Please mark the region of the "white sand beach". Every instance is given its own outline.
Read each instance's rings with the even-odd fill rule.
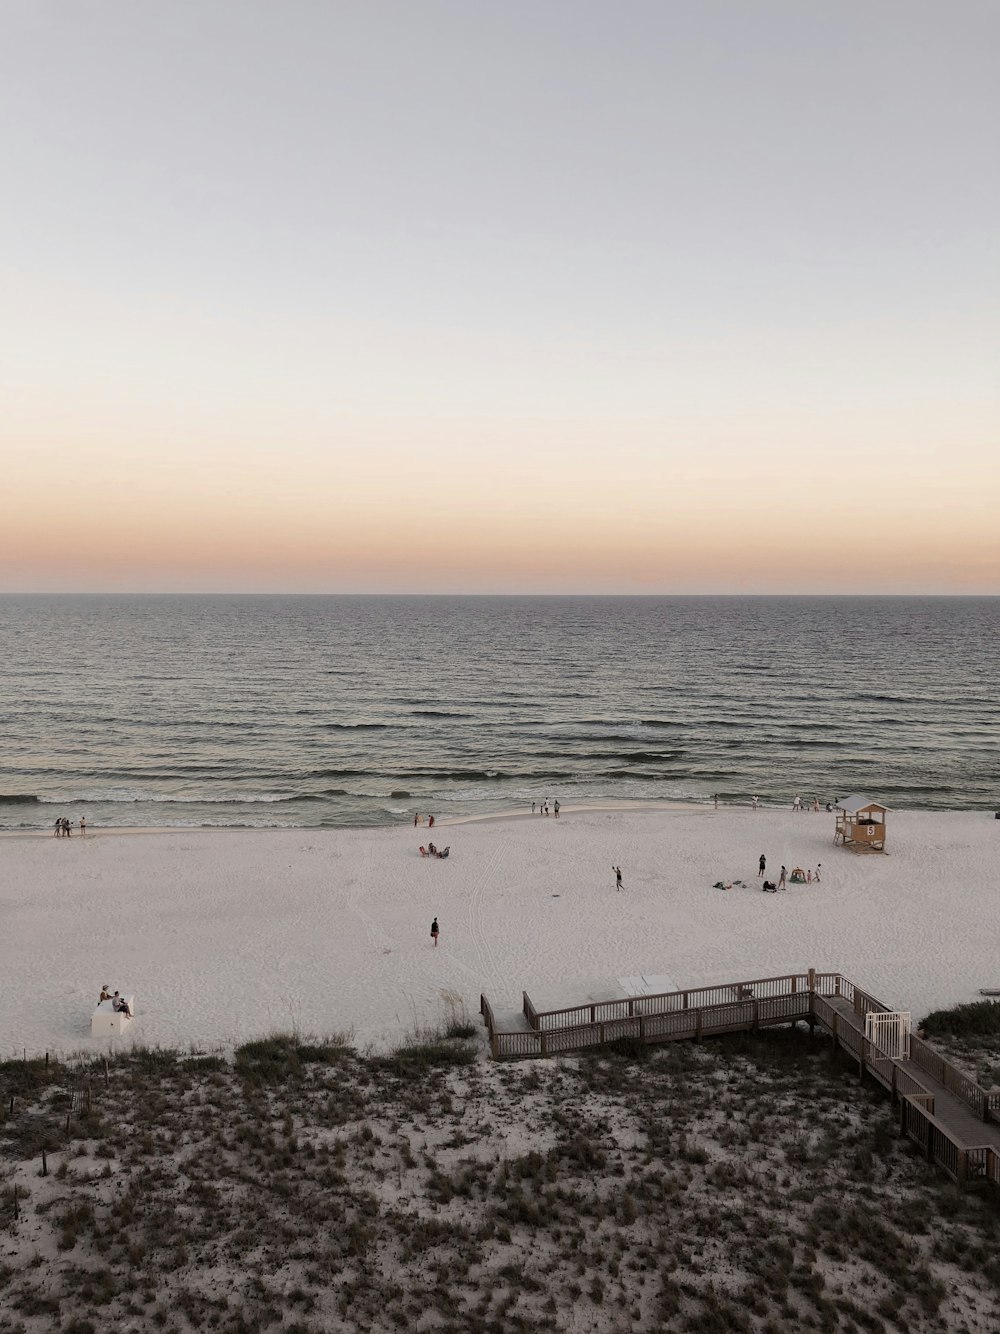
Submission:
[[[0,1008],[0,1056],[102,1050],[106,1041],[90,1038],[90,1020],[102,983],[135,995],[137,1016],[125,1041],[186,1048],[226,1046],[277,1029],[320,1035],[349,1030],[358,1045],[390,1046],[418,1028],[435,1028],[462,1007],[476,1018],[482,991],[501,1015],[515,1023],[523,990],[546,1008],[623,994],[617,979],[644,974],[667,975],[683,988],[815,967],[841,971],[887,1002],[915,1015],[976,997],[979,987],[1000,987],[1000,917],[996,905],[1000,824],[988,813],[890,813],[887,855],[860,855],[833,845],[833,815],[750,809],[569,810],[559,818],[527,817],[415,828],[321,831],[92,831],[86,839],[23,835],[0,837],[0,962],[5,982]],[[781,866],[823,867],[821,882],[766,896],[756,875],[761,851],[773,879]],[[452,850],[448,860],[422,859],[416,849],[430,837]],[[429,924],[438,916],[441,942],[433,948]],[[613,865],[622,866],[624,889],[616,893]],[[714,881],[744,880],[725,893]]]

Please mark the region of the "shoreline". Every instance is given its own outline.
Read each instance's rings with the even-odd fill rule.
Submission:
[[[376,824],[301,825],[189,824],[129,826],[125,825],[88,824],[86,839],[114,836],[132,836],[158,834],[262,834],[291,833],[332,834],[375,833],[408,828],[427,831],[426,821],[413,827],[412,819]],[[791,806],[761,804],[755,809],[745,804],[701,802],[649,799],[570,804],[560,802],[560,816],[608,813],[701,813],[705,814],[746,813],[759,815],[792,812]],[[477,814],[435,817],[435,828],[481,825],[546,819],[536,811],[518,809]],[[1000,808],[971,806],[948,808],[921,807],[889,808],[890,815],[932,817],[955,815],[982,816],[995,819]],[[54,838],[51,825],[44,828],[0,829],[0,840]],[[808,808],[794,814],[832,817],[836,811],[827,811],[824,806],[818,813]],[[81,838],[78,829],[74,829],[73,838]]]
[[[363,832],[370,833],[409,827],[427,832],[426,822],[414,827],[411,820],[373,825],[166,825],[138,826],[88,825],[86,838],[114,835],[188,833],[253,834],[301,832],[327,834]],[[672,811],[717,811],[711,804],[652,800],[570,805],[560,802],[560,815],[597,813],[605,811],[656,812]],[[464,816],[435,817],[435,829],[448,826],[480,824],[522,819],[527,820],[546,818],[537,812],[514,810]],[[54,838],[51,826],[44,829],[0,829],[0,838]],[[742,809],[735,806],[719,806],[718,811]],[[72,838],[81,837],[75,828]]]

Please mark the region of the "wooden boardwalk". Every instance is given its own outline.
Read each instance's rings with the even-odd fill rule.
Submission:
[[[830,1033],[835,1047],[849,1052],[858,1062],[860,1075],[873,1077],[889,1092],[899,1112],[900,1129],[923,1148],[929,1158],[960,1183],[986,1179],[1000,1185],[1000,1089],[984,1089],[921,1039],[911,1035],[909,1058],[894,1058],[866,1037],[866,1015],[891,1013],[890,1009],[841,974],[808,972],[692,990],[587,1004],[556,1011],[539,1011],[523,992],[524,1028],[498,1030],[489,1001],[481,996],[481,1008],[495,1059],[542,1057],[590,1049],[625,1039],[656,1043],[807,1022]]]

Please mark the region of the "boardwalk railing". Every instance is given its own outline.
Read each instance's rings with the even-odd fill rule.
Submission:
[[[931,1159],[957,1181],[990,1180],[1000,1185],[1000,1153],[991,1145],[966,1146],[935,1115],[935,1096],[927,1086],[864,1035],[864,1015],[890,1012],[887,1006],[840,974],[809,971],[694,989],[585,1004],[557,1010],[539,1011],[524,991],[521,998],[527,1029],[499,1030],[489,1001],[481,995],[481,1007],[494,1059],[544,1057],[594,1048],[625,1039],[647,1043],[689,1039],[804,1021],[820,1024],[831,1033],[835,1046],[847,1050],[858,1062],[861,1073],[870,1073],[900,1106],[900,1130],[920,1145]],[[985,1090],[922,1040],[911,1035],[911,1060],[932,1082],[942,1086],[984,1121],[1000,1121],[1000,1090]],[[838,999],[849,1004],[858,1024],[833,1004]]]

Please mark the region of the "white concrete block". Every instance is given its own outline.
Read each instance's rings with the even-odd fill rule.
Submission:
[[[135,1012],[133,995],[127,995],[123,997],[131,1012],[131,1017],[115,1011],[111,1000],[100,1002],[92,1017],[91,1035],[95,1037],[110,1037],[121,1036],[134,1020]]]

